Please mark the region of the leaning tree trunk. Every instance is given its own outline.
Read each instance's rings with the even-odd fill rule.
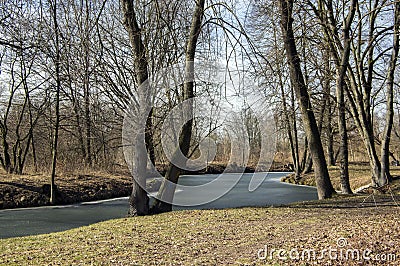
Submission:
[[[365,147],[366,147],[369,161],[372,178],[372,186],[379,187],[385,184],[385,182],[381,180],[381,166],[379,158],[376,151],[374,134],[373,133],[372,124],[366,120],[367,118],[365,114],[361,114],[361,122],[359,126],[359,129],[361,133]],[[359,104],[358,107],[359,114],[365,111],[360,111],[362,107]]]
[[[381,180],[381,164],[376,150],[373,123],[373,115],[371,112],[372,87],[374,71],[374,66],[376,62],[374,58],[374,52],[376,48],[373,44],[366,52],[366,62],[362,59],[355,57],[357,70],[361,80],[358,85],[353,75],[350,75],[351,79],[351,85],[358,114],[352,116],[357,117],[356,122],[363,139],[367,152],[371,169],[372,180],[372,184],[377,187],[384,185],[385,181]],[[368,41],[371,45],[374,41],[376,26],[377,13],[379,9],[377,7],[379,1],[375,1],[374,6],[368,16],[369,20]],[[358,46],[354,49],[361,49],[361,43],[359,39]],[[359,31],[359,33],[359,38],[362,39]],[[361,31],[361,26],[357,29]],[[359,4],[357,8],[359,9]]]
[[[123,23],[129,35],[129,38],[134,58],[134,64],[136,75],[138,99],[138,106],[134,109],[138,110],[137,115],[132,122],[134,123],[135,138],[133,141],[133,164],[132,168],[133,186],[129,202],[130,204],[129,211],[129,215],[136,216],[147,215],[149,212],[149,199],[147,193],[144,188],[146,184],[147,157],[147,153],[145,141],[145,133],[147,116],[151,108],[150,97],[150,89],[148,85],[148,64],[144,45],[142,40],[141,31],[137,22],[136,15],[133,5],[133,1],[129,0],[121,0],[121,4],[124,17]]]
[[[393,125],[394,116],[393,95],[394,79],[397,60],[399,52],[399,42],[400,20],[400,2],[395,3],[395,15],[394,13],[395,21],[394,26],[393,45],[391,58],[390,63],[387,74],[387,101],[386,122],[381,145],[381,165],[382,167],[380,180],[387,182],[391,181],[389,157],[390,155],[390,151],[389,149],[391,133]]]
[[[168,212],[172,210],[172,205],[176,184],[181,173],[181,169],[173,163],[176,156],[181,153],[186,157],[188,156],[192,132],[192,125],[193,121],[192,119],[185,123],[179,137],[179,150],[176,150],[169,165],[163,182],[158,192],[157,199],[152,207],[151,212],[154,213]],[[203,20],[205,0],[197,0],[196,2],[188,39],[185,55],[185,82],[183,86],[183,101],[188,100],[194,97],[194,77],[193,66],[197,43],[201,30],[202,19]],[[188,104],[188,112],[192,113],[192,104]]]
[[[341,189],[343,193],[348,194],[352,194],[349,180],[348,159],[348,136],[346,126],[346,111],[344,93],[345,79],[347,70],[349,63],[350,51],[351,47],[350,30],[351,24],[354,18],[355,12],[356,10],[357,0],[352,0],[351,7],[349,12],[345,20],[344,24],[343,33],[344,43],[343,48],[343,52],[339,68],[337,69],[336,92],[338,111],[338,123],[340,139],[340,175]]]
[[[279,70],[278,73],[281,92],[282,101],[284,116],[284,121],[286,125],[286,129],[290,145],[291,152],[295,173],[295,178],[296,180],[300,179],[300,170],[298,162],[298,156],[300,156],[296,153],[295,144],[293,138],[291,124],[289,116],[289,112],[287,106],[286,97],[283,84],[281,72]]]
[[[318,123],[318,130],[320,136],[321,134],[323,125],[324,117],[326,106],[330,96],[330,87],[324,85],[324,95],[320,112]],[[313,154],[309,153],[306,159],[302,173],[303,174],[307,174],[311,172],[313,168],[313,164],[312,155]]]
[[[317,123],[315,118],[307,88],[305,84],[300,64],[300,60],[297,51],[292,25],[293,23],[292,13],[293,7],[293,0],[280,0],[281,24],[286,53],[288,60],[290,71],[290,75],[292,86],[294,87],[302,115],[302,119],[308,140],[314,164],[315,174],[315,180],[318,192],[319,199],[330,198],[334,192],[334,189],[330,180],[321,140]]]
[[[296,150],[296,142],[294,138],[291,124],[290,113],[288,108],[287,103],[286,93],[284,89],[285,88],[282,75],[280,67],[277,72],[279,84],[282,100],[282,104],[284,117],[284,122],[286,126],[286,132],[288,136],[290,146],[293,165],[294,165],[295,177],[296,180],[300,179],[301,169],[300,171],[298,148],[298,146]],[[277,51],[278,46],[277,35],[277,29],[274,28],[274,44]],[[279,53],[275,53],[275,59],[278,63],[279,58],[281,58]],[[295,126],[295,117],[296,116],[292,117]],[[294,105],[294,99],[291,104]],[[297,128],[294,126],[295,130]]]

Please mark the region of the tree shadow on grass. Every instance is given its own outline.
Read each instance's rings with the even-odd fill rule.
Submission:
[[[360,195],[336,195],[334,198],[330,199],[319,200],[303,202],[298,202],[290,204],[286,207],[293,208],[332,208],[339,209],[360,208],[383,207],[400,207],[400,195],[386,194],[381,195],[371,194],[362,194]]]
[[[0,185],[7,185],[19,188],[26,190],[28,190],[34,192],[42,193],[43,192],[42,187],[35,186],[33,185],[23,184],[12,182],[0,182]]]

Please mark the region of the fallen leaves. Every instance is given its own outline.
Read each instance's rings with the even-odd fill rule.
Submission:
[[[342,237],[347,240],[349,247],[363,249],[368,248],[377,253],[389,253],[398,252],[400,235],[399,208],[393,207],[382,207],[378,208],[361,208],[341,209],[321,208],[317,209],[307,208],[249,208],[222,210],[182,211],[145,217],[127,218],[105,222],[64,232],[38,236],[0,240],[0,264],[41,265],[55,264],[136,265],[223,265],[231,264],[242,265],[270,265],[283,263],[279,260],[264,261],[257,259],[257,251],[267,245],[272,248],[299,249],[307,248],[322,249],[336,246],[336,240]],[[317,263],[331,265],[341,265],[340,261],[330,261],[326,260]],[[302,265],[310,263],[301,261],[290,261],[291,265],[297,264]],[[354,261],[345,264],[359,264]]]

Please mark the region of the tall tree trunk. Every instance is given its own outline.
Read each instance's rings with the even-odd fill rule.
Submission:
[[[308,154],[305,161],[304,166],[302,170],[302,175],[307,174],[311,172],[312,170],[313,163],[311,153],[306,153]],[[307,64],[306,63],[304,59],[303,67],[303,69],[305,85],[307,88],[309,85],[309,80],[307,68]],[[306,48],[304,44],[304,38],[301,38],[302,57],[305,59],[307,55],[306,54]],[[302,26],[302,31],[301,36],[304,36],[304,26]],[[321,130],[318,131],[321,132]]]
[[[290,118],[289,117],[289,111],[287,107],[286,97],[280,71],[279,71],[278,75],[280,84],[282,101],[283,107],[284,117],[284,121],[286,125],[286,129],[289,140],[293,164],[294,165],[295,175],[296,180],[300,178],[300,173],[299,169],[298,158],[299,154],[297,152],[296,154],[295,143],[293,137]]]
[[[86,163],[88,167],[92,166],[92,161],[91,140],[91,132],[90,105],[90,48],[90,44],[89,40],[90,36],[89,29],[89,12],[90,14],[89,5],[89,0],[86,0],[85,3],[86,4],[85,11],[85,29],[83,45],[84,55],[84,95],[85,117],[86,141]]]
[[[28,99],[29,103],[29,125],[30,123],[29,135],[28,144],[30,144],[26,146],[24,160],[24,162],[27,154],[28,154],[29,150],[29,146],[31,146],[32,150],[32,156],[34,168],[34,171],[37,172],[38,170],[38,168],[36,154],[34,134],[34,124],[37,123],[33,121],[32,106],[30,99]],[[26,93],[28,94],[28,90]]]
[[[294,165],[295,175],[296,180],[300,178],[300,174],[298,162],[298,156],[299,156],[296,152],[295,145],[292,132],[291,123],[289,116],[289,112],[287,106],[286,97],[280,71],[279,71],[278,75],[280,84],[282,101],[283,107],[284,117],[284,121],[286,125],[286,129],[289,140],[293,164]]]
[[[281,69],[279,68],[277,72],[278,76],[279,86],[280,87],[282,100],[284,117],[284,122],[286,126],[287,135],[288,135],[291,152],[292,160],[294,167],[296,180],[301,178],[300,177],[301,172],[299,162],[298,146],[296,147],[297,142],[294,139],[291,123],[290,114],[292,111],[289,112],[286,95],[284,88],[285,88]],[[277,29],[274,28],[274,40],[275,50],[278,51],[277,34]],[[276,62],[282,62],[281,55],[277,52],[275,55]],[[295,115],[294,118],[294,125],[296,125],[295,120]],[[292,103],[294,106],[294,99]]]
[[[335,166],[336,164],[334,149],[334,138],[332,124],[332,118],[331,113],[332,115],[332,110],[331,105],[332,107],[332,103],[331,99],[328,100],[327,117],[327,127],[326,131],[327,137],[327,147],[328,165],[331,166]]]
[[[22,174],[25,164],[26,156],[28,153],[30,147],[33,134],[33,126],[34,128],[32,117],[32,107],[30,98],[30,94],[27,81],[27,75],[25,61],[24,56],[22,55],[20,64],[21,68],[21,74],[22,82],[25,94],[25,98],[22,110],[21,109],[21,114],[16,131],[17,140],[18,140],[17,158],[15,166],[15,173]],[[20,128],[23,122],[25,111],[26,108],[28,113],[29,119],[29,133],[23,139],[27,138],[25,148],[22,148],[22,144],[23,140],[20,140]]]
[[[326,119],[326,130],[327,146],[327,150],[328,166],[335,166],[333,146],[332,121],[331,113],[332,111],[331,88],[331,83],[332,79],[331,74],[331,68],[330,59],[331,61],[329,42],[328,38],[325,33],[324,50],[323,54],[324,66],[324,72],[323,79],[321,82],[323,85],[326,98],[325,103],[326,106],[323,115]]]
[[[91,144],[91,132],[90,111],[90,92],[89,85],[86,80],[85,82],[84,89],[84,95],[85,115],[85,122],[86,140],[85,144],[86,148],[85,151],[86,159],[85,157],[86,165],[90,167],[92,165]]]
[[[328,87],[324,87],[324,97],[323,97],[321,110],[319,115],[318,124],[318,130],[320,137],[321,135],[324,117],[326,106],[326,104],[329,99],[330,94],[329,92],[330,88]],[[313,161],[311,152],[307,155],[302,174],[306,174],[311,172],[313,167]]]
[[[376,151],[370,104],[371,99],[372,79],[374,63],[373,57],[374,45],[371,45],[367,51],[368,61],[368,65],[366,69],[360,54],[361,47],[356,48],[354,59],[357,61],[356,73],[351,68],[348,68],[346,79],[349,83],[344,86],[350,105],[351,114],[355,122],[366,148],[369,160],[373,186],[381,186],[380,182],[381,165]],[[325,13],[328,13],[328,18],[320,20],[325,32],[329,37],[332,56],[338,69],[340,66],[339,50],[343,50],[343,46],[340,42],[339,30],[337,28],[337,24],[333,14],[335,13],[331,0],[327,1],[320,1],[321,5],[323,2],[328,12],[321,10],[317,12],[318,17],[323,18]],[[378,11],[377,6],[379,1],[375,0],[374,6],[369,14],[370,21],[369,30],[370,41],[372,40],[375,27],[376,12]],[[357,27],[359,31],[357,35],[359,36],[358,45],[363,45],[361,27]],[[357,4],[357,11],[360,17],[362,16],[359,6]],[[360,77],[359,85],[356,78],[356,74]],[[367,77],[365,75],[364,70],[367,69]],[[314,6],[312,10],[317,10]],[[313,6],[311,2],[307,2]]]
[[[292,25],[293,23],[292,13],[293,7],[293,0],[280,0],[281,23],[286,53],[288,60],[292,85],[296,93],[302,115],[303,122],[307,137],[309,141],[310,149],[315,167],[315,178],[319,199],[330,198],[334,192],[330,179],[325,158],[317,123],[315,118],[307,88],[305,84],[297,51]]]
[[[359,72],[361,75],[361,85],[365,91],[362,95],[362,102],[358,101],[359,108],[359,112],[362,112],[361,121],[364,142],[366,146],[371,166],[372,180],[373,185],[378,187],[384,185],[387,181],[381,179],[381,165],[375,145],[375,140],[373,126],[373,115],[371,112],[371,99],[372,85],[375,61],[374,56],[375,46],[371,45],[368,50],[367,58],[367,76],[365,76],[365,65],[363,60],[359,60],[358,66]],[[369,42],[373,43],[374,34],[376,27],[375,23],[376,21],[379,1],[375,0],[372,10],[369,14]]]
[[[305,174],[311,173],[312,172],[313,164],[312,156],[311,152],[309,153],[307,153],[307,157],[305,158],[303,171],[302,172],[303,176]]]
[[[8,173],[12,173],[13,171],[12,167],[11,158],[9,151],[9,145],[7,139],[7,133],[4,133],[8,131],[7,130],[4,130],[3,134],[2,132],[2,138],[3,154],[2,163],[4,170]]]
[[[348,137],[346,125],[346,116],[343,86],[343,81],[339,81],[338,77],[337,85],[337,89],[336,93],[338,102],[337,101],[338,109],[338,123],[340,139],[340,147],[339,151],[340,159],[340,177],[341,189],[342,193],[347,194],[352,194],[349,179],[349,172],[348,168],[349,164],[348,159]]]
[[[138,114],[138,118],[136,122],[136,133],[133,145],[134,147],[134,163],[132,171],[133,181],[132,191],[129,202],[130,204],[129,211],[129,215],[136,216],[147,215],[149,212],[149,199],[147,193],[144,189],[146,184],[147,156],[145,141],[145,131],[147,116],[151,109],[150,98],[150,90],[148,86],[148,63],[145,48],[142,39],[141,30],[138,25],[132,0],[121,0],[122,11],[124,18],[123,23],[128,33],[131,46],[133,52],[136,80],[138,87],[138,103],[137,110],[139,110]]]
[[[395,70],[399,52],[399,42],[400,20],[400,1],[395,4],[395,12],[394,16],[395,20],[394,26],[393,45],[391,58],[387,73],[387,87],[386,122],[381,145],[381,167],[382,165],[380,181],[388,183],[392,179],[390,173],[390,165],[389,160],[390,152],[389,148],[394,117],[394,113],[393,98],[394,93],[393,89],[394,85]]]
[[[31,145],[32,149],[31,150],[33,162],[34,167],[34,171],[37,172],[38,172],[37,156],[36,154],[35,139],[33,134],[33,130],[32,129],[31,140],[32,138]]]
[[[304,142],[304,149],[302,157],[301,164],[302,174],[304,170],[306,168],[307,160],[309,156],[308,154],[309,150],[308,140],[306,136]]]
[[[296,162],[295,164],[297,165],[296,172],[296,177],[299,178],[300,178],[301,170],[302,172],[303,166],[300,162],[299,143],[297,128],[297,120],[295,106],[295,97],[293,87],[291,87],[291,113],[293,124],[293,131],[294,143],[296,158]]]
[[[320,137],[322,131],[325,113],[325,110],[330,97],[330,87],[328,82],[327,85],[324,81],[323,84],[323,88],[324,96],[323,94],[322,104],[317,123],[318,125],[318,130]],[[307,157],[303,170],[302,174],[306,174],[311,172],[313,167],[313,163],[312,156],[311,152],[310,152]]]
[[[57,163],[58,141],[59,134],[60,116],[60,102],[61,80],[60,69],[61,61],[59,35],[60,37],[57,15],[57,0],[54,0],[53,11],[53,18],[55,34],[55,47],[56,51],[55,66],[56,81],[55,112],[55,122],[53,139],[52,152],[52,161],[50,183],[50,203],[55,205],[56,201],[56,192],[57,190],[55,185],[56,167]]]
[[[192,127],[193,121],[192,119],[185,123],[179,137],[179,150],[175,151],[166,173],[165,179],[162,184],[158,193],[154,206],[152,206],[152,212],[155,213],[167,212],[172,210],[172,205],[175,189],[181,170],[180,168],[173,164],[175,156],[181,153],[186,157],[188,156],[192,132]],[[183,101],[190,99],[194,97],[194,71],[193,71],[195,55],[198,38],[200,34],[204,11],[205,0],[197,0],[195,6],[185,53],[185,82],[183,88]],[[192,104],[190,104],[188,112],[192,112]]]
[[[145,140],[146,146],[149,156],[150,161],[155,167],[155,153],[153,137],[153,120],[152,122],[153,117],[153,113],[154,109],[152,107],[151,109],[147,119],[146,124]]]
[[[141,216],[149,214],[149,199],[147,193],[144,188],[146,187],[147,156],[147,152],[146,147],[144,141],[144,132],[139,130],[135,137],[133,145],[134,145],[135,153],[133,160],[134,160],[134,165],[132,169],[133,183],[132,192],[129,201],[129,216]]]
[[[375,61],[373,58],[374,45],[371,45],[367,51],[368,61],[368,65],[366,69],[360,54],[361,52],[361,47],[356,48],[354,58],[356,62],[356,73],[350,68],[348,68],[346,80],[349,82],[344,86],[350,105],[351,114],[355,122],[366,149],[370,165],[372,185],[380,187],[382,185],[380,180],[381,166],[376,150],[375,143],[371,112],[371,96],[373,68]],[[375,27],[376,12],[377,12],[376,6],[379,2],[375,0],[375,6],[369,14],[370,20],[369,31],[370,41],[372,41]],[[339,55],[333,46],[332,49],[334,52],[336,65],[339,69],[340,62]],[[358,45],[362,45],[362,36],[361,27],[358,27],[358,37],[359,35]],[[338,40],[339,38],[337,31],[331,32],[333,40]],[[357,5],[357,11],[361,17],[360,5]],[[333,22],[331,24],[332,29],[336,27]],[[367,69],[367,78],[365,75],[364,70]],[[357,74],[360,80],[356,80],[356,75]],[[339,42],[338,47],[342,47]]]
[[[342,193],[348,194],[352,194],[349,180],[348,159],[348,138],[346,124],[346,111],[344,93],[345,80],[347,69],[349,64],[350,48],[350,41],[351,43],[350,34],[350,29],[356,10],[357,0],[352,0],[350,10],[344,22],[343,29],[343,37],[344,41],[342,58],[341,59],[340,66],[337,70],[336,91],[337,102],[338,110],[338,123],[340,139],[340,177],[341,187]]]

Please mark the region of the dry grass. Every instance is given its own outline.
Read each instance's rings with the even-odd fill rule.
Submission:
[[[338,238],[345,238],[349,244],[346,248],[365,250],[370,249],[374,257],[378,253],[398,255],[398,260],[385,265],[397,265],[400,259],[398,247],[400,243],[400,233],[399,208],[387,207],[379,208],[346,209],[270,208],[249,208],[222,210],[182,211],[152,216],[120,219],[105,222],[64,232],[37,236],[0,240],[0,265],[7,265],[278,265],[286,263],[288,265],[344,265],[376,264],[376,261],[330,261],[328,255],[317,261],[298,260],[282,261],[275,254],[273,259],[260,260],[257,256],[258,251],[264,247],[290,250],[296,248],[301,252],[305,249],[313,249],[318,252],[331,248],[336,249]]]

